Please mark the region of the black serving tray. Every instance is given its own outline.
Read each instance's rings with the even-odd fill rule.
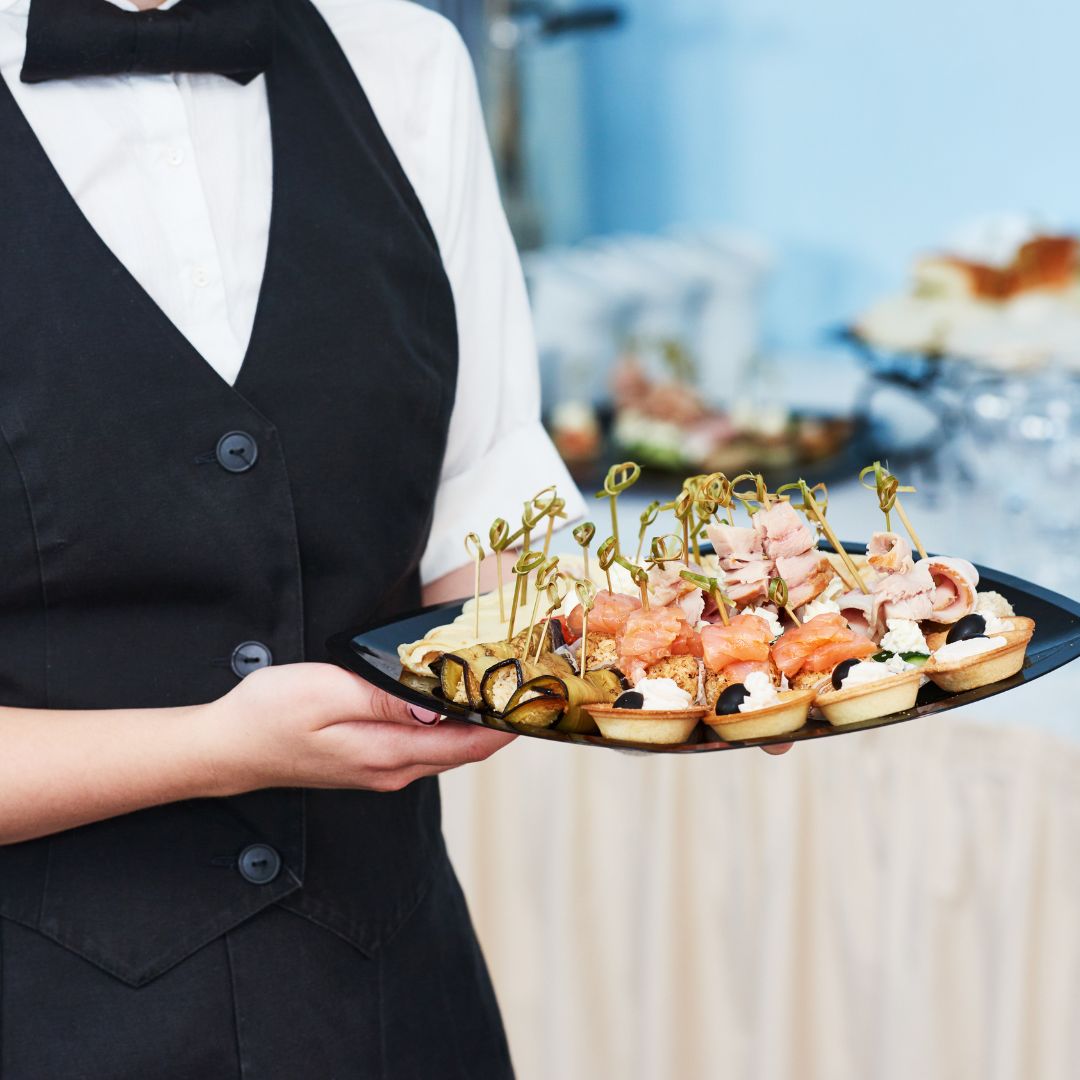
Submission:
[[[440,712],[451,719],[550,741],[651,753],[700,753],[807,740],[878,728],[952,710],[1008,691],[1046,675],[1075,659],[1080,651],[1080,603],[1019,578],[979,566],[980,589],[998,591],[1011,602],[1017,614],[1034,619],[1036,627],[1028,648],[1024,668],[1012,678],[958,694],[948,694],[930,683],[922,688],[913,709],[836,729],[825,721],[812,719],[797,732],[779,737],[724,743],[708,728],[700,724],[691,742],[674,745],[658,745],[607,739],[599,735],[585,735],[506,724],[500,718],[450,703],[439,695],[436,680],[421,678],[403,671],[396,652],[399,644],[422,639],[431,628],[451,622],[460,613],[464,600],[438,604],[378,625],[333,635],[326,643],[331,659],[387,692],[423,708]],[[865,544],[843,544],[850,553],[863,553]]]

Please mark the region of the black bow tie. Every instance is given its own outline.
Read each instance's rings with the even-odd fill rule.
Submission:
[[[272,50],[272,0],[183,0],[170,10],[123,11],[105,0],[32,0],[28,20],[26,53],[20,79],[27,84],[75,77],[137,74],[218,73],[245,84],[269,67]]]

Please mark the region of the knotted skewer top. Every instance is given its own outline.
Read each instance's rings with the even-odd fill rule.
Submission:
[[[890,472],[878,460],[860,471],[859,478],[861,485],[870,490],[875,491],[878,497],[879,506],[885,517],[886,531],[891,531],[890,513],[894,508],[922,559],[927,558],[927,552],[911,523],[899,499],[899,493],[913,493],[917,490],[911,485],[902,486],[896,476]],[[871,472],[874,476],[874,484],[869,484],[864,480]]]

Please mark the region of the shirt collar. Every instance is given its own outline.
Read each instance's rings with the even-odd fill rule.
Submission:
[[[0,0],[0,14],[9,14],[25,18],[29,12],[30,0]],[[122,10],[134,12],[138,10],[130,0],[105,0]],[[159,10],[169,10],[182,0],[165,0]]]

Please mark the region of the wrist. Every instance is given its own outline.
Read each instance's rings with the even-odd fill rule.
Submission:
[[[259,782],[252,765],[250,753],[245,753],[242,739],[236,737],[240,719],[234,715],[234,704],[228,695],[222,699],[190,707],[189,722],[183,726],[190,741],[188,749],[193,755],[192,768],[195,791],[194,797],[218,798],[241,794],[265,785]]]

